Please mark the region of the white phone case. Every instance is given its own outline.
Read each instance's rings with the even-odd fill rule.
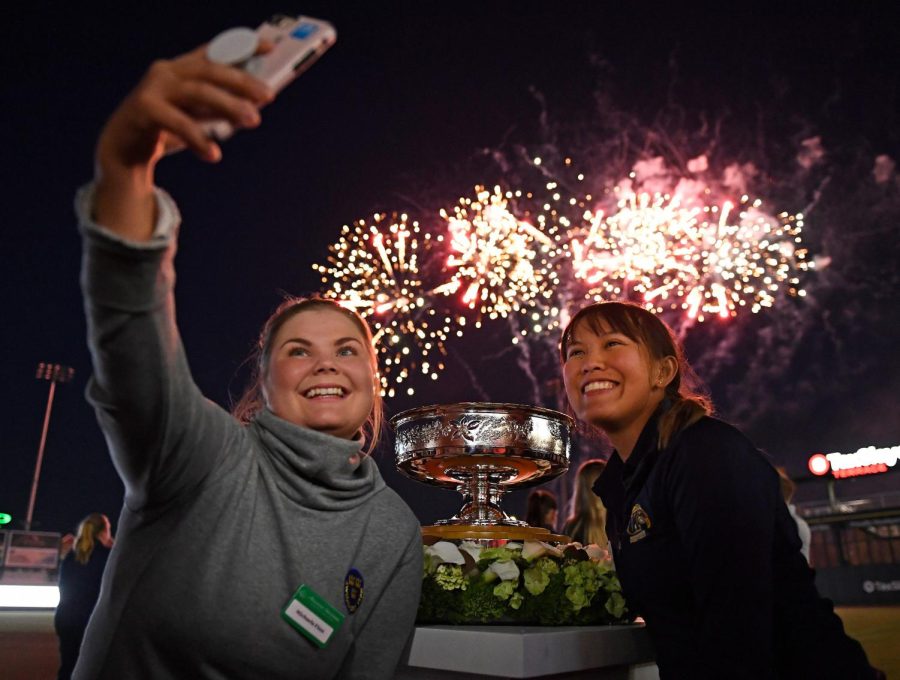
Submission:
[[[252,57],[242,65],[247,72],[266,83],[277,93],[298,76],[306,70],[336,42],[337,35],[333,26],[327,21],[304,16],[295,17],[277,16],[260,25],[256,31],[260,39],[273,43],[274,47],[269,53]],[[208,121],[203,126],[209,136],[219,141],[227,140],[235,131],[231,123],[224,120]]]

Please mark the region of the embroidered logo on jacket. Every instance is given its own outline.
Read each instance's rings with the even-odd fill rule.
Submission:
[[[634,543],[646,537],[647,531],[651,526],[651,521],[645,510],[639,504],[635,504],[632,509],[630,518],[626,529],[630,542]]]
[[[344,585],[344,599],[347,610],[352,614],[358,609],[362,602],[364,595],[364,582],[362,574],[356,568],[351,568],[346,575]]]

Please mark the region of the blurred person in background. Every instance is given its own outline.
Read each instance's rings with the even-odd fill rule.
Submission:
[[[75,535],[71,533],[67,533],[60,538],[59,553],[60,564],[63,561],[73,548],[75,539]]]
[[[54,626],[59,639],[60,661],[58,680],[69,680],[78,657],[85,630],[99,595],[103,573],[114,541],[108,516],[98,513],[92,513],[82,520],[69,550],[61,564],[59,582],[60,601],[54,616]]]
[[[796,486],[787,474],[786,470],[782,465],[775,468],[779,475],[781,492],[789,511],[797,526],[799,537],[801,541],[801,551],[808,562],[810,558],[811,530],[807,522],[798,513],[795,506],[791,501],[795,492]]]
[[[569,515],[566,519],[562,532],[574,541],[585,545],[594,544],[604,549],[608,548],[608,540],[605,527],[607,514],[602,500],[591,490],[606,466],[605,460],[597,459],[589,459],[581,464],[577,471],[570,503]]]
[[[555,496],[552,492],[544,490],[532,490],[528,496],[527,505],[526,521],[530,526],[548,529],[552,533],[556,533],[556,529],[558,510],[557,500]]]

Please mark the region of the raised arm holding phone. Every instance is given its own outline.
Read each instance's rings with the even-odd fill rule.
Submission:
[[[208,163],[220,160],[223,148],[209,135],[209,122],[224,122],[234,129],[258,127],[261,108],[272,101],[276,92],[243,68],[213,61],[204,45],[178,58],[156,62],[111,116],[97,143],[95,181],[80,190],[76,202],[84,243],[82,280],[94,372],[87,390],[126,490],[116,544],[105,573],[100,599],[89,625],[74,678],[390,678],[412,630],[419,596],[422,552],[418,522],[401,498],[385,485],[370,454],[379,434],[381,411],[376,355],[368,325],[356,314],[326,300],[286,300],[263,327],[255,359],[255,377],[234,415],[203,397],[193,382],[175,321],[173,260],[180,217],[172,198],[154,185],[155,166],[169,153],[184,148]],[[262,56],[280,48],[264,37],[254,54]]]

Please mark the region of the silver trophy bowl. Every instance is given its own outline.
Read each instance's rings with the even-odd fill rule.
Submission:
[[[458,490],[464,496],[464,504],[454,517],[436,522],[436,527],[514,528],[529,529],[526,523],[509,517],[499,506],[502,495],[512,488],[525,488],[544,483],[567,471],[570,460],[571,432],[575,423],[568,415],[548,409],[515,404],[468,402],[427,406],[401,412],[390,420],[395,433],[395,455],[398,469],[411,478],[430,484]]]

